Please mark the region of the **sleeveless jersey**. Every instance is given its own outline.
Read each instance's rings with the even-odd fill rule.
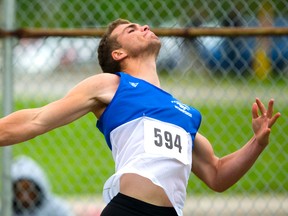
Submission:
[[[119,86],[112,100],[99,119],[97,123],[98,128],[104,135],[107,143],[112,152],[116,168],[115,174],[110,177],[105,184],[103,194],[104,200],[108,203],[119,191],[119,183],[121,175],[125,173],[134,173],[149,179],[155,184],[163,188],[178,214],[182,216],[182,211],[186,197],[186,189],[192,165],[192,154],[193,142],[201,122],[201,116],[200,112],[193,108],[184,104],[165,91],[141,79],[136,78],[119,71],[120,81]]]

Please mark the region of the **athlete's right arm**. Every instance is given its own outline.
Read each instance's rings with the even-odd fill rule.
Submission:
[[[99,109],[103,109],[110,101],[114,95],[119,83],[119,78],[117,75],[109,74],[99,74],[86,79],[81,82],[70,91],[65,97],[40,108],[26,109],[17,111],[1,119],[0,120],[0,146],[5,146],[15,144],[26,141],[49,131],[67,124],[77,119],[90,112],[95,114],[99,113]]]

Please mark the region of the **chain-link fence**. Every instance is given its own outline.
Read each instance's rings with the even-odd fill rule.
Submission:
[[[157,64],[163,88],[170,92],[176,97],[200,110],[203,116],[203,120],[200,131],[212,142],[216,155],[223,156],[240,148],[252,137],[251,120],[251,106],[257,96],[267,103],[270,98],[275,98],[275,109],[283,115],[272,130],[271,143],[252,168],[237,184],[222,194],[212,192],[199,180],[191,174],[187,192],[188,196],[184,215],[288,215],[288,174],[287,116],[288,94],[288,36],[242,37],[236,35],[232,37],[161,37],[162,47]],[[288,2],[284,0],[272,0],[266,1],[252,0],[220,1],[180,0],[152,1],[80,0],[17,0],[15,9],[16,15],[15,28],[35,27],[46,28],[85,28],[104,27],[110,22],[120,17],[142,24],[148,24],[151,28],[224,27],[288,27]],[[73,123],[12,148],[13,159],[22,154],[33,158],[45,171],[53,193],[65,199],[77,215],[98,215],[103,205],[101,194],[104,182],[114,171],[114,165],[110,151],[104,141],[103,137],[95,127],[97,119],[90,114]],[[65,95],[69,89],[87,77],[101,72],[97,60],[97,48],[99,37],[43,37],[30,39],[24,38],[13,38],[12,62],[13,61],[14,110],[42,106]],[[3,38],[0,44],[1,55],[0,62],[2,82],[4,54]],[[9,16],[1,19],[1,29]],[[5,85],[1,82],[0,89]]]

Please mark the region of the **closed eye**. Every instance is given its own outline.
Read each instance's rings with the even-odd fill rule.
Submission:
[[[139,26],[139,24],[131,23],[131,24],[124,28],[123,31],[124,32],[129,34],[130,33],[134,32]]]
[[[135,31],[135,29],[131,29],[127,32],[130,33],[131,33]]]

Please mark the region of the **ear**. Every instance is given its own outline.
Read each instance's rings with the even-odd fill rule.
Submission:
[[[118,49],[113,51],[112,52],[112,58],[117,61],[119,61],[125,58],[126,56],[127,58],[127,54],[124,50],[120,49]]]

